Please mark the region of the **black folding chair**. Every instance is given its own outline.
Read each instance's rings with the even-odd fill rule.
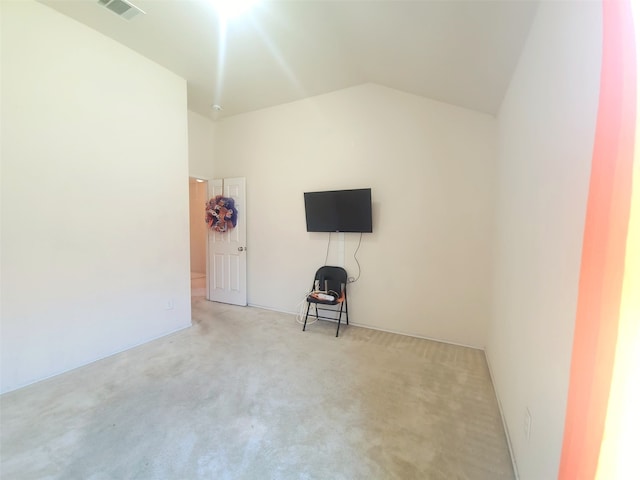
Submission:
[[[346,270],[342,267],[330,266],[323,266],[317,270],[312,287],[312,291],[307,297],[307,307],[303,329],[304,332],[306,329],[307,321],[311,304],[315,304],[315,314],[317,320],[321,319],[334,320],[336,318],[320,315],[318,311],[336,312],[336,308],[323,308],[328,306],[335,307],[340,305],[336,335],[337,338],[339,333],[343,309],[346,317],[346,324],[349,325],[348,313],[347,290],[347,284],[348,278]],[[322,298],[319,294],[332,296],[334,300]]]

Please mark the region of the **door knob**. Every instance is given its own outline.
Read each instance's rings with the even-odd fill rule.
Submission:
[[[238,251],[241,252],[245,250],[245,248],[241,246],[242,247],[238,247]]]

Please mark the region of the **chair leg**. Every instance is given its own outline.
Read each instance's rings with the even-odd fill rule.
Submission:
[[[336,337],[338,337],[339,333],[340,326],[342,313],[343,309],[343,304],[341,301],[340,307],[340,311],[339,316],[337,329],[336,333]]]
[[[345,292],[344,304],[345,302],[345,308],[346,324],[349,325],[348,309],[348,305],[347,296]]]
[[[305,331],[307,322],[307,318],[308,316],[311,303],[309,302],[308,301],[308,305],[305,317],[304,325],[302,330]]]

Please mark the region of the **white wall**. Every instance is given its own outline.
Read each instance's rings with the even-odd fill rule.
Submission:
[[[186,87],[184,80],[98,33],[36,2],[2,2],[2,358],[2,391],[8,391],[190,325]],[[173,309],[165,310],[168,302],[173,302]]]
[[[213,133],[214,125],[211,120],[201,115],[188,110],[189,166],[189,175],[197,178],[208,179],[213,177]]]
[[[542,2],[526,45],[499,114],[499,160],[496,216],[495,283],[487,352],[498,396],[501,402],[521,479],[533,480],[557,478],[564,423],[584,221],[599,88],[599,72],[601,56],[601,16],[599,3]],[[531,439],[524,438],[525,408],[532,413]]]
[[[353,323],[481,347],[485,345],[489,294],[491,193],[495,153],[495,118],[372,84],[368,84],[231,118],[215,123],[215,173],[217,177],[245,176],[247,180],[248,262],[248,303],[284,311],[293,311],[310,286],[315,270],[324,263],[328,234],[306,232],[303,198],[304,191],[372,187],[375,233],[364,235],[358,257],[363,270],[359,281],[351,286],[349,307]],[[358,271],[353,256],[359,234],[345,234],[346,268],[353,277]],[[335,242],[328,263],[339,263]]]

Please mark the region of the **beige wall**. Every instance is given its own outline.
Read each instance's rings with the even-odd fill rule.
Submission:
[[[499,114],[499,149],[493,303],[487,350],[497,393],[502,405],[521,480],[557,479],[564,423],[583,231],[598,98],[601,51],[601,7],[599,2],[542,2],[528,40]],[[526,408],[531,412],[532,422],[530,438],[525,437],[524,422]]]
[[[185,81],[115,42],[41,4],[26,2],[2,2],[2,296],[1,391],[7,391],[70,369],[190,325],[187,125]]]
[[[219,177],[245,176],[247,180],[248,262],[248,303],[292,313],[310,285],[314,271],[324,263],[328,234],[306,232],[303,198],[304,191],[372,187],[374,233],[364,234],[358,257],[363,270],[359,281],[351,286],[349,308],[353,322],[371,327],[483,347],[487,327],[491,252],[490,227],[496,128],[495,118],[372,84],[368,84],[231,118],[215,123],[215,175]],[[359,234],[345,234],[344,257],[350,276],[358,273],[353,257]],[[328,263],[342,262],[335,233]]]
[[[190,256],[191,272],[202,273],[206,273],[206,244],[208,231],[205,221],[205,204],[207,201],[207,182],[201,183],[190,177],[189,182],[190,221]]]

